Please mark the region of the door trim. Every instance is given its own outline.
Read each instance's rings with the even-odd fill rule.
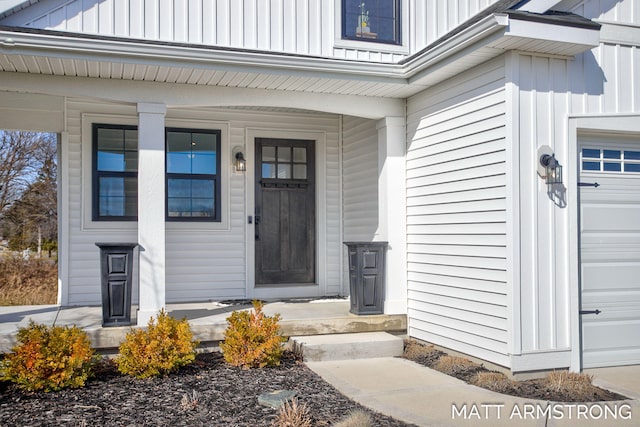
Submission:
[[[327,275],[326,256],[327,243],[326,234],[326,133],[321,131],[279,130],[256,128],[247,128],[245,135],[245,158],[250,162],[255,162],[255,138],[264,138],[308,140],[315,140],[315,158],[316,180],[315,187],[316,231],[316,252],[315,267],[316,286],[307,284],[299,286],[289,284],[281,287],[276,286],[255,288],[255,231],[254,224],[248,224],[248,216],[254,217],[255,207],[255,165],[249,164],[245,173],[245,224],[246,294],[248,298],[294,298],[317,297],[326,295],[327,284],[326,279]]]

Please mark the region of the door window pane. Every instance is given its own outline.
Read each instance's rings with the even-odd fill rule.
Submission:
[[[592,162],[584,161],[582,164],[582,165],[583,170],[592,171],[599,171],[600,169],[600,163],[598,162]]]
[[[296,179],[307,179],[307,167],[306,165],[294,164],[293,167],[293,178]]]
[[[583,158],[594,158],[599,159],[600,157],[600,150],[596,149],[586,149],[586,148],[582,150],[582,154]]]
[[[266,162],[275,162],[276,158],[276,149],[275,147],[263,146],[262,149],[262,160]]]
[[[297,147],[293,147],[293,161],[297,163],[306,163],[306,148]]]
[[[278,164],[278,169],[277,178],[280,179],[290,179],[291,177],[291,165],[289,164]]]
[[[602,156],[606,159],[620,159],[620,154],[622,153],[618,150],[604,150],[604,156]]]
[[[613,163],[605,162],[604,165],[604,171],[614,172],[618,172],[621,171],[621,164],[619,163]]]

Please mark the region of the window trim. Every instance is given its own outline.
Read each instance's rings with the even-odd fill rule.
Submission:
[[[98,129],[137,130],[139,126],[133,125],[124,125],[108,123],[101,123],[95,122],[91,124],[92,128],[91,132],[92,138],[92,162],[91,166],[92,174],[92,186],[91,190],[92,194],[92,221],[100,222],[111,221],[116,222],[137,221],[138,215],[130,216],[125,215],[121,216],[104,216],[99,214],[99,191],[98,186],[99,178],[103,176],[112,177],[138,177],[138,171],[133,172],[129,171],[116,172],[112,171],[104,171],[101,173],[98,169]]]
[[[165,126],[165,221],[176,223],[189,223],[193,222],[198,223],[218,223],[222,222],[221,189],[221,180],[222,166],[221,162],[222,152],[222,129],[209,129],[182,127]],[[212,134],[216,134],[216,174],[199,174],[177,173],[170,173],[167,171],[168,147],[168,139],[167,134],[170,132],[182,132]],[[169,202],[168,191],[168,182],[170,177],[178,179],[201,179],[203,180],[210,179],[214,180],[214,215],[211,217],[170,217],[168,207]]]

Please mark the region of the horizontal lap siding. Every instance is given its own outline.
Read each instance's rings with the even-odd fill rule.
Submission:
[[[409,308],[409,332],[411,336],[504,365],[509,365],[507,353],[508,310],[506,236],[506,153],[504,60],[499,58],[409,99],[408,108],[407,197],[407,228]]]
[[[229,230],[206,230],[196,224],[178,229],[171,223],[167,223],[166,240],[166,302],[199,301],[246,297],[246,247],[245,243],[246,223],[244,174],[232,174],[228,177],[222,177],[222,185],[229,185],[229,207],[223,207],[223,212],[230,212]],[[82,198],[85,183],[82,177],[82,150],[91,150],[91,140],[81,142],[81,117],[83,112],[117,115],[137,119],[135,108],[81,100],[70,100],[68,104],[69,158],[66,163],[70,177],[70,205],[69,304],[100,304],[99,255],[94,243],[100,241],[137,242],[136,229],[119,230],[82,227],[83,210],[91,208],[91,202]],[[342,269],[340,254],[340,207],[338,117],[320,114],[288,114],[244,111],[194,109],[168,111],[167,120],[193,120],[198,124],[212,121],[229,123],[230,131],[229,147],[245,146],[245,135],[247,127],[274,130],[320,131],[326,134],[326,208],[325,212],[327,248],[325,259],[327,294],[332,295],[340,293]],[[134,285],[134,301],[137,301],[137,281]]]

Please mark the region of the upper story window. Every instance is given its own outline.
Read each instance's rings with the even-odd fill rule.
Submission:
[[[346,39],[393,44],[401,45],[400,0],[342,0],[342,37]]]
[[[99,124],[93,124],[93,154],[94,158],[93,189],[93,220],[135,220],[137,216],[137,194],[138,180],[137,176],[138,164],[138,141],[137,128],[133,126],[126,126]]]

